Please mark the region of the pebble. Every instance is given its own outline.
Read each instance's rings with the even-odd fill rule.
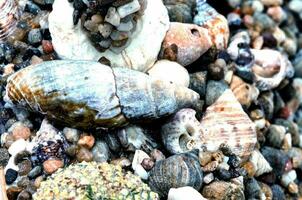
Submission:
[[[23,139],[19,139],[17,140],[11,144],[8,150],[11,155],[13,155],[13,156],[18,154],[18,153],[23,151],[26,150],[27,142]]]
[[[43,52],[46,54],[52,53],[54,51],[53,46],[51,41],[47,40],[42,40],[42,44]]]
[[[205,198],[210,199],[215,199],[219,200],[228,199],[245,199],[243,189],[239,188],[241,187],[237,185],[229,182],[219,181],[214,181],[208,185],[204,186],[201,193]]]
[[[120,18],[121,18],[118,13],[116,9],[117,8],[111,7],[108,10],[107,15],[105,17],[105,21],[113,25],[114,26],[119,26],[120,22]]]
[[[31,132],[29,128],[21,122],[17,122],[13,124],[12,127],[10,127],[9,131],[13,133],[12,134],[14,138],[14,140],[22,139],[26,140],[31,136]]]
[[[17,178],[18,176],[18,172],[16,170],[12,169],[8,169],[5,174],[5,176],[6,184],[10,184],[9,185],[13,183]]]
[[[148,173],[142,165],[143,160],[146,158],[146,159],[150,159],[149,155],[145,153],[146,152],[140,150],[136,150],[134,156],[132,163],[132,169],[134,170],[134,174],[135,174],[142,178],[143,180],[147,180],[149,175],[148,174]]]
[[[70,128],[65,127],[63,130],[63,133],[65,137],[68,142],[74,143],[78,142],[78,141],[80,137],[80,131],[76,129]]]
[[[140,10],[140,2],[139,4],[138,0],[133,0],[133,1],[127,4],[121,6],[117,8],[117,11],[120,17],[121,18],[127,17],[126,16],[136,12]]]
[[[154,160],[156,161],[154,162],[158,162],[158,161],[166,159],[165,155],[159,150],[157,149],[153,149],[150,154],[150,157]]]
[[[17,199],[17,198],[19,194],[22,190],[22,188],[14,186],[10,187],[7,189],[7,197],[9,200],[13,200]]]
[[[20,176],[22,176],[26,175],[32,170],[32,166],[31,161],[27,160],[25,160],[21,162],[18,164],[19,171],[18,172]]]
[[[226,67],[226,63],[224,59],[223,59],[220,58],[216,60],[215,63],[210,64],[208,67],[208,71],[209,75],[211,78],[211,79],[216,80],[220,80],[224,78],[225,74]]]
[[[93,160],[97,162],[105,162],[109,159],[109,155],[110,153],[108,145],[103,141],[97,141],[93,148],[92,148]]]
[[[5,167],[8,163],[10,157],[9,154],[8,150],[5,148],[0,148],[0,166]]]
[[[281,186],[280,186],[276,184],[272,185],[271,187],[273,195],[273,200],[283,200],[287,199],[285,197],[284,191]]]
[[[282,148],[281,147],[283,143],[284,137],[285,139],[286,129],[282,126],[273,124],[269,127],[269,131],[266,137],[267,139],[268,144],[273,147],[280,148]]]
[[[122,168],[126,168],[131,166],[131,164],[132,164],[130,160],[124,157],[120,157],[122,158],[115,159],[110,162],[112,164],[121,166]]]
[[[189,88],[193,90],[199,94],[201,98],[204,98],[206,94],[206,90],[207,72],[205,71],[200,71],[202,72],[191,73],[190,76],[190,81]]]
[[[87,135],[83,134],[85,135],[81,135],[78,141],[78,145],[81,146],[86,147],[84,148],[90,149],[94,146],[95,140],[95,138],[91,135]]]
[[[17,200],[31,200],[32,198],[31,192],[30,194],[28,191],[24,190],[18,195]]]
[[[205,94],[206,100],[206,105],[209,106],[213,104],[223,93],[227,88],[228,90],[228,85],[226,84],[222,81],[217,81],[212,80],[208,81],[206,88],[206,96]]]
[[[108,23],[103,23],[105,24],[101,24],[98,26],[98,30],[100,33],[104,38],[108,38],[112,32],[113,31],[113,27],[112,25]]]
[[[64,166],[64,162],[62,160],[50,159],[43,162],[43,168],[44,170],[47,174],[51,174],[58,170],[58,169],[63,167]]]
[[[203,182],[206,184],[208,184],[212,182],[215,178],[213,173],[209,173],[205,175],[203,179]]]
[[[89,162],[93,160],[93,156],[92,152],[87,149],[83,147],[81,147],[77,153],[76,157],[79,162],[80,162],[84,161]]]
[[[38,176],[34,181],[34,186],[37,188],[39,188],[41,184],[41,183],[44,179],[43,176]]]
[[[261,189],[258,183],[255,178],[248,178],[244,180],[245,184],[245,197],[248,199],[261,199],[262,193]]]
[[[263,4],[264,5],[268,7],[273,6],[279,6],[283,4],[283,0],[261,0],[261,1]]]
[[[281,178],[281,183],[284,187],[288,187],[288,185],[292,182],[294,182],[297,178],[297,174],[295,170],[290,170],[290,171],[283,174]]]
[[[35,167],[28,173],[28,177],[31,179],[33,179],[40,175],[42,172],[42,167],[41,166],[37,166]]]
[[[32,45],[36,45],[40,43],[41,43],[42,39],[42,35],[40,29],[32,29],[28,34],[28,36],[27,41],[30,42],[28,43]]]

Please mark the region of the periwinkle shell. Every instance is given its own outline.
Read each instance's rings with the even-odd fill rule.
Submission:
[[[197,190],[198,190],[202,187],[203,173],[197,156],[198,150],[193,150],[193,151],[186,153],[175,155],[163,160],[156,162],[154,168],[150,171],[149,178],[149,185],[152,190],[157,192],[161,196],[166,196],[171,188],[175,188],[187,186],[190,186]]]

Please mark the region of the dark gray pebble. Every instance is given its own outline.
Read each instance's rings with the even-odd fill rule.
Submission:
[[[16,180],[18,176],[18,172],[16,170],[12,169],[9,169],[6,171],[5,178],[7,184],[11,184]]]

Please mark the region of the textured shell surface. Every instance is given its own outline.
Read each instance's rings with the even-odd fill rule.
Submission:
[[[54,0],[53,9],[49,16],[49,28],[52,38],[52,42],[55,50],[61,59],[90,60],[98,61],[102,56],[111,61],[110,62],[112,67],[125,67],[145,72],[151,67],[157,59],[158,54],[160,50],[161,44],[169,27],[169,18],[167,10],[161,0],[148,0],[146,10],[145,8],[144,15],[137,21],[136,30],[131,34],[132,42],[119,55],[110,50],[108,50],[102,53],[97,50],[90,42],[86,33],[81,27],[81,22],[74,26],[72,17],[74,9],[71,3],[66,0]]]
[[[227,89],[216,101],[216,102],[207,108],[204,116],[201,121],[201,128],[202,130],[201,141],[203,145],[206,149],[210,151],[214,151],[218,150],[221,144],[225,144],[229,146],[232,151],[237,155],[243,158],[248,157],[252,152],[256,143],[257,139],[256,133],[255,126],[248,116],[244,111],[234,95],[231,90]]]
[[[176,155],[170,157],[164,160],[158,161],[150,172],[149,177],[149,185],[152,190],[157,192],[161,196],[167,196],[170,189],[173,188],[177,188],[186,186],[190,186],[197,190],[198,190],[202,187],[203,173],[200,164],[198,160],[198,151],[195,150],[190,152]]]
[[[174,113],[179,109],[183,107],[190,106],[199,99],[199,95],[189,89],[162,81],[152,81],[150,77],[143,73],[125,68],[111,68],[94,61],[70,61],[63,60],[59,61],[51,61],[31,66],[19,71],[10,77],[7,83],[5,101],[10,103],[27,108],[44,114],[48,117],[73,126],[81,128],[110,127],[124,126],[128,120],[150,120]]]
[[[205,28],[209,31],[213,44],[215,44],[216,48],[221,49],[223,49],[227,47],[229,37],[230,33],[227,20],[224,16],[220,14],[204,0],[197,0],[196,3],[196,9],[197,13],[194,18],[194,23],[200,26]]]
[[[169,152],[174,154],[187,152],[199,147],[200,143],[201,128],[200,123],[195,117],[196,111],[192,109],[181,109],[164,124],[161,128],[161,132],[162,140],[166,148]]]
[[[293,77],[294,73],[294,69],[291,63],[286,56],[277,51],[268,49],[259,50],[255,49],[251,49],[252,52],[255,57],[255,63],[252,68],[253,73],[254,73],[256,84],[257,87],[262,91],[273,89],[277,87],[284,78],[289,77],[289,78]]]

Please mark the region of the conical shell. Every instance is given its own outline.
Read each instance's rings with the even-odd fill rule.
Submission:
[[[256,143],[257,139],[256,135],[255,126],[248,116],[243,110],[240,104],[234,95],[231,90],[227,89],[216,101],[215,103],[208,107],[202,120],[201,121],[202,136],[201,139],[204,147],[205,147],[210,151],[214,151],[218,150],[220,145],[224,144],[228,145],[233,152],[241,157],[245,157],[249,156],[252,152]]]
[[[158,161],[150,172],[149,179],[149,185],[153,191],[155,191],[162,196],[166,196],[171,188],[177,188],[186,186],[190,186],[197,190],[198,190],[202,187],[203,173],[197,155],[198,151],[195,150],[190,152],[176,155],[170,157],[164,160]]]
[[[5,98],[6,102],[21,106],[46,115],[51,118],[74,127],[84,128],[107,127],[116,127],[125,125],[130,121],[147,121],[171,114],[184,107],[190,107],[198,101],[199,95],[185,87],[179,86],[162,81],[154,81],[146,74],[136,71],[124,68],[112,68],[93,61],[68,61],[62,60],[46,62],[25,68],[10,77],[7,84]]]

